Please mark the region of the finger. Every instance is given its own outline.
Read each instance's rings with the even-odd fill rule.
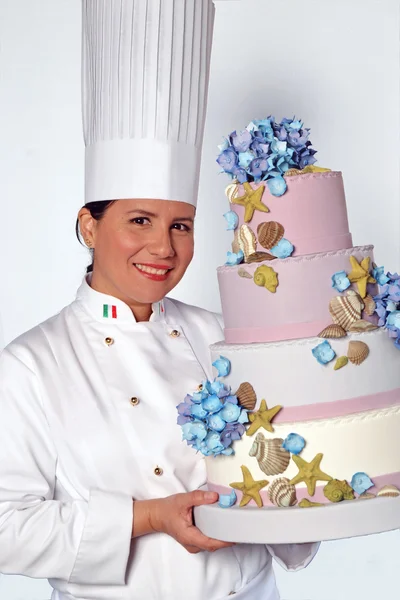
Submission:
[[[196,554],[202,552],[203,550],[195,546],[182,544],[185,549],[190,553],[192,554]]]
[[[186,494],[186,501],[188,506],[198,506],[208,504],[212,504],[218,501],[220,495],[216,492],[208,492],[210,491],[205,492],[198,490]]]
[[[183,542],[186,545],[196,546],[197,547],[204,550],[211,551],[211,552],[222,548],[229,547],[233,545],[231,542],[227,542],[213,539],[205,536],[197,527],[193,526],[188,529]]]

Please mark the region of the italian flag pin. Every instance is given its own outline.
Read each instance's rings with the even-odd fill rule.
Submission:
[[[103,304],[103,317],[105,318],[109,318],[116,319],[117,317],[117,307],[114,305]]]

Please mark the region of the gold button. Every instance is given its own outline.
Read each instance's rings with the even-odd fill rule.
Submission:
[[[170,334],[171,337],[178,337],[180,336],[180,332],[177,330],[172,330]]]
[[[132,406],[136,406],[138,405],[140,401],[139,398],[135,397],[132,397],[130,401],[132,405]]]
[[[158,476],[161,476],[163,474],[163,470],[162,468],[157,466],[154,470],[154,474]]]
[[[197,388],[198,391],[203,391],[203,384],[199,384]]]
[[[106,345],[110,346],[114,343],[114,339],[110,337],[106,337],[104,341],[105,341]]]

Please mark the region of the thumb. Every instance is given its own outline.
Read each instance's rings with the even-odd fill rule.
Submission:
[[[213,492],[197,490],[188,494],[189,506],[197,506],[209,504],[212,504],[218,501],[220,495],[216,492]]]

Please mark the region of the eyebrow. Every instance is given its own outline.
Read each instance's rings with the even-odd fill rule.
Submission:
[[[149,211],[144,210],[140,209],[132,209],[134,210],[127,211],[126,215],[127,214],[131,214],[134,213],[142,216],[153,217],[158,217],[158,215]],[[191,217],[177,217],[172,220],[176,222],[179,221],[183,221],[194,222],[194,219]]]

